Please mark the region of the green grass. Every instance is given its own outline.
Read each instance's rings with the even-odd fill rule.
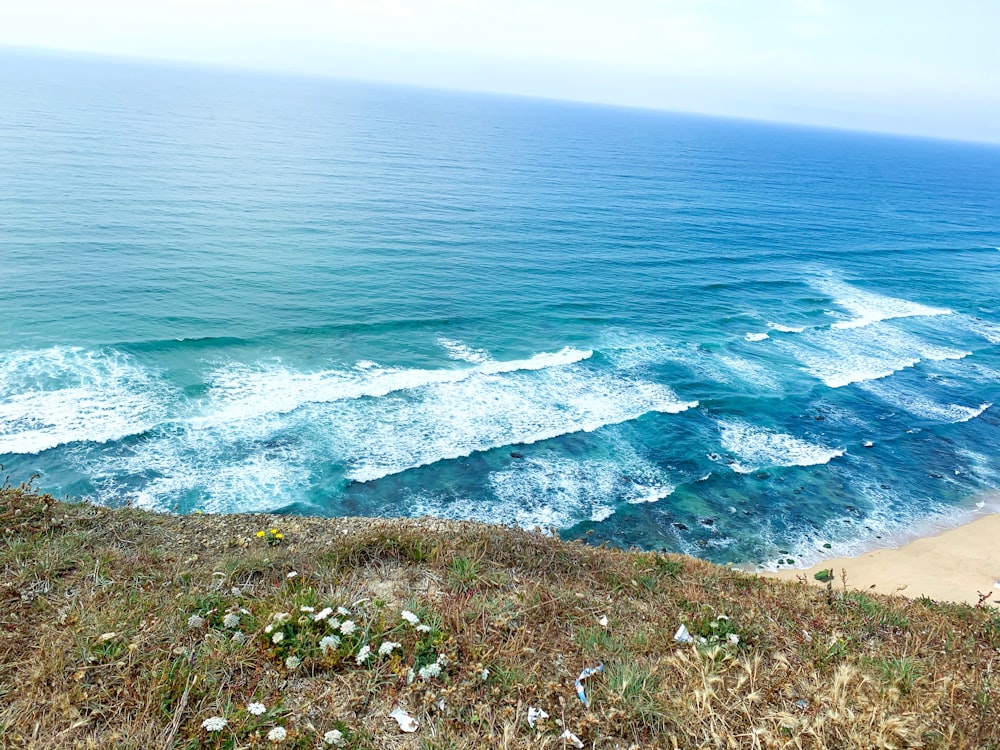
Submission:
[[[594,750],[632,747],[985,748],[999,745],[996,655],[1000,646],[1000,616],[990,609],[777,582],[678,556],[603,549],[506,528],[431,520],[315,519],[268,516],[168,516],[61,503],[26,486],[0,489],[0,748],[273,748],[266,734],[279,725],[288,735],[279,747],[316,749],[327,731],[339,729],[353,748],[564,748],[560,735],[568,728]],[[387,715],[402,706],[420,722],[419,732],[404,736]],[[589,707],[577,700],[573,683],[582,669],[601,663],[605,671],[586,679]],[[525,719],[528,706],[544,708],[551,716],[531,730]],[[697,639],[691,646],[676,643],[672,635],[682,621]],[[201,726],[212,715],[227,718],[226,732],[210,733]],[[269,709],[259,718],[246,711],[257,700]],[[403,619],[403,610],[415,613],[421,629]],[[338,629],[348,619],[355,625],[349,634]],[[380,656],[380,645],[399,643]]]

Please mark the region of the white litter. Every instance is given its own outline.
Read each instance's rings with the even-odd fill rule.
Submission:
[[[411,733],[416,732],[419,726],[418,722],[405,711],[401,708],[396,708],[389,714],[390,718],[395,719],[399,725],[400,730],[405,733]]]
[[[534,728],[537,721],[549,718],[549,714],[542,709],[534,707],[529,707],[527,713],[527,722],[531,728]]]
[[[567,729],[560,735],[559,739],[564,740],[577,748],[584,749],[584,744],[579,737],[574,734]]]
[[[587,668],[582,671],[575,682],[575,687],[576,693],[579,699],[585,706],[589,707],[589,701],[582,681],[593,675],[603,672],[603,665],[598,665],[597,667]]]
[[[602,615],[600,619],[599,620],[599,625],[604,628],[607,628],[609,624],[609,621],[606,615]]]
[[[674,636],[674,640],[680,643],[684,643],[685,644],[694,642],[694,638],[690,634],[688,630],[684,624],[681,624]]]

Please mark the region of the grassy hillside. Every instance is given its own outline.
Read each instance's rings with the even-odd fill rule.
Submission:
[[[563,748],[577,739],[586,748],[1000,748],[1000,618],[994,610],[868,595],[838,579],[831,590],[769,580],[682,557],[594,548],[512,529],[429,520],[311,519],[264,516],[170,516],[61,503],[28,487],[0,489],[0,597],[0,746],[48,748],[475,748]],[[583,681],[589,707],[577,697],[574,682],[585,667],[604,666]],[[401,707],[420,724],[407,734],[390,714]],[[694,641],[680,644],[674,634],[683,622]],[[531,707],[549,714],[528,725]]]

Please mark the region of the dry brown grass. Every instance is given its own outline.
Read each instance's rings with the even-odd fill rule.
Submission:
[[[1000,619],[995,610],[867,595],[838,587],[829,603],[826,592],[798,584],[780,583],[686,558],[589,547],[512,529],[428,520],[316,519],[257,516],[166,516],[61,503],[24,487],[0,489],[0,597],[0,744],[7,748],[319,748],[325,732],[336,728],[357,748],[564,748],[564,726],[591,748],[1000,748],[997,706]],[[348,606],[360,631],[324,655],[317,645],[325,630],[299,607]],[[356,663],[357,648],[365,642],[401,641],[393,655]],[[407,672],[432,662],[439,653],[449,658],[441,676],[408,684]],[[582,668],[602,663],[605,671],[586,680],[590,707],[577,700],[573,682]],[[387,715],[399,705],[421,721],[418,732],[404,735]],[[278,611],[292,614],[276,647],[265,629]],[[247,643],[234,643],[221,617],[238,612]],[[420,634],[399,618],[404,607],[417,612],[432,631]],[[681,621],[705,643],[679,645],[672,636]],[[525,720],[528,706],[544,708],[551,716],[532,729]],[[209,734],[201,723],[210,716],[227,717],[227,730]],[[277,528],[284,537],[272,547],[256,533]],[[252,701],[264,702],[269,712],[256,718],[244,709]],[[265,737],[277,724],[288,731],[280,746]],[[203,626],[188,626],[192,614],[207,618]],[[296,668],[285,666],[289,655],[304,659]]]

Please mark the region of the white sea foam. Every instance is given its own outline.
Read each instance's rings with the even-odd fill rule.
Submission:
[[[854,476],[846,478],[850,496],[864,499],[862,505],[869,509],[860,517],[842,515],[827,521],[818,528],[801,534],[796,540],[782,542],[781,546],[791,549],[793,554],[783,555],[778,559],[794,558],[797,567],[808,567],[832,556],[853,557],[875,548],[896,548],[916,538],[935,534],[971,519],[974,511],[970,509],[963,511],[947,505],[923,498],[918,503],[914,497],[903,497],[868,478]],[[760,566],[772,570],[779,567],[778,561],[772,560]],[[824,548],[824,543],[831,543],[831,548]]]
[[[738,473],[751,473],[767,466],[807,466],[825,464],[835,458],[843,455],[846,451],[841,448],[832,448],[808,442],[788,434],[767,430],[739,420],[719,422],[722,446],[741,460],[731,464],[731,468]]]
[[[460,361],[464,361],[476,364],[481,364],[486,362],[493,361],[491,355],[485,349],[477,349],[470,347],[462,342],[440,337],[437,342],[446,352],[450,358]]]
[[[302,488],[308,486],[310,477],[304,456],[291,447],[277,450],[255,446],[242,432],[210,433],[203,430],[187,430],[181,433],[157,438],[137,446],[126,454],[79,457],[99,490],[99,500],[116,504],[125,500],[138,507],[159,511],[172,510],[190,493],[201,497],[197,508],[209,513],[272,512],[302,499]],[[140,484],[130,484],[118,478],[152,477]]]
[[[490,474],[488,481],[493,498],[488,502],[477,502],[466,498],[454,499],[424,494],[413,497],[414,514],[459,519],[468,519],[530,528],[565,528],[583,521],[599,522],[611,516],[619,503],[654,502],[669,495],[673,488],[656,468],[648,465],[638,467],[640,476],[633,476],[618,462],[601,459],[579,460],[554,456],[550,457],[532,457],[514,462],[507,468]],[[632,461],[626,459],[626,463],[636,467]]]
[[[883,382],[864,382],[860,387],[888,403],[923,419],[951,423],[967,422],[984,412],[993,405],[987,402],[974,407],[955,404],[942,404],[932,400],[912,388]]]
[[[987,340],[992,344],[1000,344],[1000,325],[978,318],[974,318],[966,316],[960,316],[957,322],[959,326]]]
[[[289,413],[309,403],[325,403],[369,397],[376,398],[403,391],[411,391],[439,384],[456,383],[478,376],[531,371],[574,364],[592,356],[592,351],[567,347],[557,352],[539,353],[527,359],[507,361],[485,361],[471,368],[453,369],[384,368],[368,361],[360,362],[354,369],[337,369],[308,372],[297,371],[279,362],[268,362],[251,365],[240,363],[228,363],[215,369],[208,377],[210,386],[209,401],[202,416],[191,420],[195,427],[211,427],[222,423],[274,413]]]
[[[81,441],[108,442],[148,430],[164,418],[174,394],[150,373],[124,354],[113,351],[93,351],[80,348],[54,347],[46,350],[20,351],[0,355],[0,454],[36,454],[63,444]]]
[[[747,341],[754,342],[761,341],[769,338],[769,334],[765,332],[761,333],[747,332],[744,337]]]
[[[805,327],[794,327],[772,322],[768,322],[767,324],[769,328],[780,332],[791,333],[801,333],[805,331]]]
[[[950,309],[933,307],[864,290],[844,282],[832,279],[818,279],[810,282],[813,287],[831,297],[836,304],[852,313],[856,317],[834,323],[832,327],[844,329],[863,327],[886,320],[906,317],[947,315],[952,313]]]
[[[694,343],[684,344],[670,344],[652,337],[638,337],[621,334],[607,335],[606,340],[601,343],[600,350],[620,370],[640,369],[649,365],[670,362],[683,363],[702,379],[736,386],[749,385],[759,390],[780,390],[781,386],[774,372],[752,360],[726,351],[712,352]]]
[[[238,509],[269,510],[295,501],[301,492],[294,489],[310,482],[308,466],[341,466],[348,479],[365,481],[503,445],[532,443],[573,432],[588,431],[634,419],[650,412],[677,413],[697,404],[682,401],[665,386],[601,369],[584,361],[591,353],[568,349],[515,362],[491,362],[458,371],[392,370],[375,366],[318,373],[299,373],[278,363],[250,367],[232,364],[216,368],[198,420],[174,420],[125,452],[110,452],[99,457],[81,452],[80,463],[96,484],[143,507],[169,509],[192,495],[203,497],[205,511],[230,511]],[[620,502],[650,501],[672,490],[665,481],[632,479],[633,495],[619,497]]]
[[[812,330],[793,340],[776,342],[775,346],[788,352],[802,363],[806,371],[818,378],[832,389],[855,383],[883,378],[905,368],[914,366],[923,359],[934,360],[962,359],[972,352],[938,346],[886,323],[874,323],[863,328]]]
[[[638,418],[648,412],[677,413],[698,405],[680,400],[668,387],[580,366],[504,373],[503,377],[483,373],[457,381],[426,386],[418,393],[396,394],[377,399],[336,403],[327,406],[329,439],[349,465],[347,476],[357,481],[368,481],[446,459],[453,459],[504,445],[529,444],[575,432],[587,432]]]

